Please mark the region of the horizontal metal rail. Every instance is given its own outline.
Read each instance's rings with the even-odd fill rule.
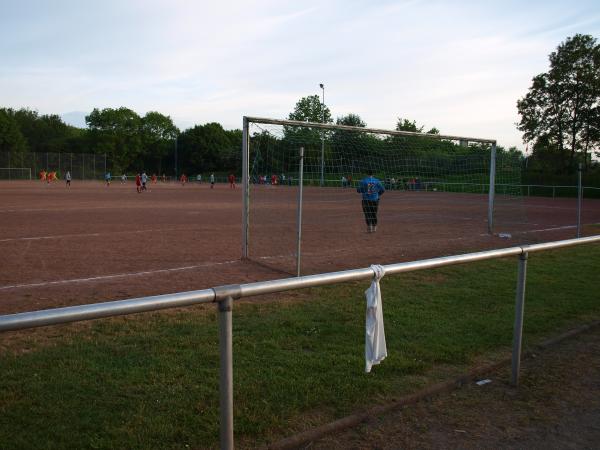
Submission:
[[[5,315],[0,316],[0,331],[9,331],[123,315],[222,301],[229,296],[235,299],[340,283],[371,279],[374,274],[370,267],[343,271],[235,285],[222,286],[210,289],[92,304]],[[561,248],[589,243],[600,242],[600,235],[588,237],[537,244],[484,251],[480,252],[385,265],[386,274],[395,274],[500,258]]]
[[[361,127],[310,122],[252,117],[243,117],[250,123],[256,123],[289,126],[296,126],[334,130],[339,130],[378,134],[386,134],[388,135],[427,138],[431,138],[441,140],[453,140],[493,144],[497,143],[495,139],[476,138],[472,137],[446,135],[412,132]]]
[[[115,316],[154,311],[164,309],[188,306],[203,303],[215,302],[215,290],[211,289],[204,290],[154,296],[115,301],[58,308],[0,316],[0,331],[6,331],[23,329],[81,321]]]

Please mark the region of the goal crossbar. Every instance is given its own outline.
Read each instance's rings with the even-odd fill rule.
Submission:
[[[245,116],[244,120],[250,123],[295,126],[310,128],[316,128],[332,130],[353,131],[364,133],[382,134],[396,136],[408,136],[422,138],[432,138],[442,140],[450,140],[483,143],[492,144],[496,144],[496,140],[492,139],[458,136],[423,133],[362,127],[311,122],[289,120],[252,117]]]

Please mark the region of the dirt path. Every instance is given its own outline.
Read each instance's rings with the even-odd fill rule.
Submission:
[[[600,449],[600,327],[562,342],[522,363],[521,384],[517,390],[509,386],[510,368],[503,369],[488,376],[493,382],[482,386],[472,383],[460,389],[394,412],[353,429],[309,444],[302,448],[313,449],[445,449],[449,448],[484,449],[508,448],[513,449]]]

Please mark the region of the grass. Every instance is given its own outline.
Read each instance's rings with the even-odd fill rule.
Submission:
[[[388,358],[369,374],[364,374],[364,291],[369,283],[355,283],[304,291],[287,300],[243,302],[234,304],[234,397],[236,438],[241,446],[252,447],[372,404],[373,398],[386,399],[407,393],[511,348],[517,262],[515,258],[386,277],[382,283]],[[11,333],[0,356],[0,440],[3,448],[209,448],[218,446],[218,333],[216,307],[200,307],[174,311],[89,322],[85,326],[69,325],[25,333]],[[600,299],[595,281],[600,263],[600,247],[595,245],[530,256],[526,297],[524,337],[526,346],[579,323],[600,318]]]

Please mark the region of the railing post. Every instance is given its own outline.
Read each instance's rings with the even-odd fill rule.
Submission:
[[[519,257],[518,275],[517,282],[515,308],[515,317],[513,339],[512,362],[512,367],[511,384],[514,386],[518,386],[521,355],[523,323],[526,280],[528,253],[524,251]]]
[[[231,450],[234,448],[233,425],[233,375],[232,352],[232,312],[233,298],[229,296],[218,302],[219,316],[219,343],[220,363],[219,382],[220,404],[220,448],[223,450]]]

